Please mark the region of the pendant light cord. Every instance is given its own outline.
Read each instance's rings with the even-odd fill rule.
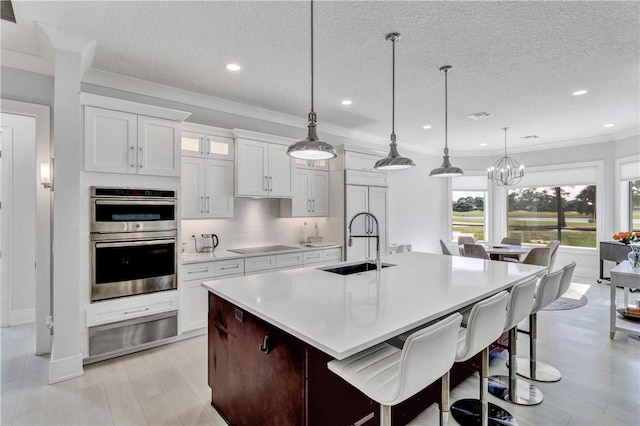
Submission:
[[[394,143],[396,139],[395,132],[395,44],[396,40],[392,38],[392,132],[391,139]]]
[[[314,19],[314,15],[313,0],[311,0],[311,38],[310,36],[311,44],[311,106],[310,121],[315,121],[314,102],[314,29],[313,25]],[[311,120],[311,116],[313,119]]]
[[[448,154],[448,70],[445,70],[444,75],[445,73],[445,154]]]
[[[504,132],[505,136],[504,134],[505,139],[504,143],[505,157],[507,156],[507,138],[506,134],[507,134],[508,127],[504,127],[506,128],[503,128]]]

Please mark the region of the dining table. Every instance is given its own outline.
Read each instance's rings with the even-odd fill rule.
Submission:
[[[503,261],[505,255],[511,255],[509,256],[518,255],[519,256],[528,253],[531,249],[531,247],[517,245],[499,244],[485,243],[480,244],[485,248],[485,250],[492,260],[496,260]],[[463,247],[462,245],[459,247]]]

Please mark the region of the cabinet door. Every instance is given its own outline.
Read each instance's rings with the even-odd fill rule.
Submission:
[[[308,170],[304,170],[296,169],[294,173],[294,196],[291,202],[291,209],[292,207],[291,215],[294,217],[303,217],[310,216],[311,204],[310,185],[311,175]]]
[[[202,158],[184,157],[182,160],[181,192],[180,196],[181,208],[181,217],[184,219],[191,219],[204,217],[205,200],[204,196],[205,170],[205,160]]]
[[[375,215],[378,220],[380,232],[380,247],[381,253],[385,253],[387,245],[387,220],[386,222],[387,214],[387,188],[369,187],[369,212]],[[375,239],[370,239],[370,246],[369,250],[370,256],[375,256]],[[370,229],[370,234],[375,234],[375,229]]]
[[[233,173],[233,162],[229,161],[215,160],[205,160],[205,182],[204,186],[205,190],[204,194],[205,206],[205,217],[212,218],[231,218],[234,214]]]
[[[183,131],[181,134],[181,156],[202,157],[204,154],[204,136],[198,133],[188,132]]]
[[[294,193],[293,184],[293,169],[291,157],[286,154],[288,147],[287,145],[269,144],[269,196],[274,197],[293,197]]]
[[[194,280],[190,281],[183,281],[180,283],[181,289],[181,323],[180,325],[181,333],[192,330],[205,327],[207,325],[208,301],[208,291],[200,285],[203,280]]]
[[[346,197],[346,205],[345,209],[346,215],[345,221],[346,232],[347,239],[349,235],[348,225],[352,217],[359,212],[368,211],[369,199],[369,188],[365,186],[359,186],[345,185]],[[346,251],[346,260],[349,261],[364,258],[368,256],[366,239],[362,238],[354,238],[351,248],[347,244]],[[367,217],[358,217],[353,223],[351,231],[353,235],[365,235],[369,228]]]
[[[208,158],[224,160],[233,160],[234,152],[234,142],[232,138],[204,134],[203,137],[204,155]]]
[[[241,196],[266,196],[268,192],[269,177],[268,172],[269,144],[250,140],[237,139],[237,146],[236,177],[236,195]]]
[[[319,172],[315,171],[311,173],[310,187],[311,189],[311,216],[328,216],[329,212],[328,191],[328,172]]]
[[[85,171],[109,172],[133,174],[137,173],[137,116],[134,114],[86,106],[84,110],[84,134],[85,156]]]
[[[180,176],[180,148],[181,144],[180,139],[180,123],[168,120],[142,116],[138,116],[138,173],[141,174],[159,176]]]
[[[292,159],[294,163],[294,167],[299,168],[303,168],[319,170],[328,170],[328,160],[309,160],[297,158]]]

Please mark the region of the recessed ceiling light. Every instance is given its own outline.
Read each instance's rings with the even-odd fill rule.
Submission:
[[[485,147],[483,146],[487,146],[487,143],[481,143],[480,146]]]
[[[607,128],[613,127],[616,125],[612,123],[607,123],[609,124],[605,124],[604,127]]]
[[[430,129],[433,127],[430,125],[425,125],[421,128],[426,129]]]
[[[232,63],[229,63],[225,65],[226,69],[232,71],[238,71],[241,69],[240,65]]]
[[[351,105],[352,103],[352,101],[347,99],[343,100],[341,102],[342,105]]]
[[[585,90],[580,90],[576,91],[572,93],[574,96],[578,96],[586,94],[589,91]]]

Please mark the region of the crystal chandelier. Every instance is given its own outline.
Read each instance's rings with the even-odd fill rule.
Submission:
[[[505,135],[505,152],[503,157],[502,157],[491,167],[487,171],[488,178],[492,180],[497,186],[511,186],[519,183],[524,175],[524,165],[520,165],[517,161],[507,155],[506,133],[509,127],[503,128]]]

